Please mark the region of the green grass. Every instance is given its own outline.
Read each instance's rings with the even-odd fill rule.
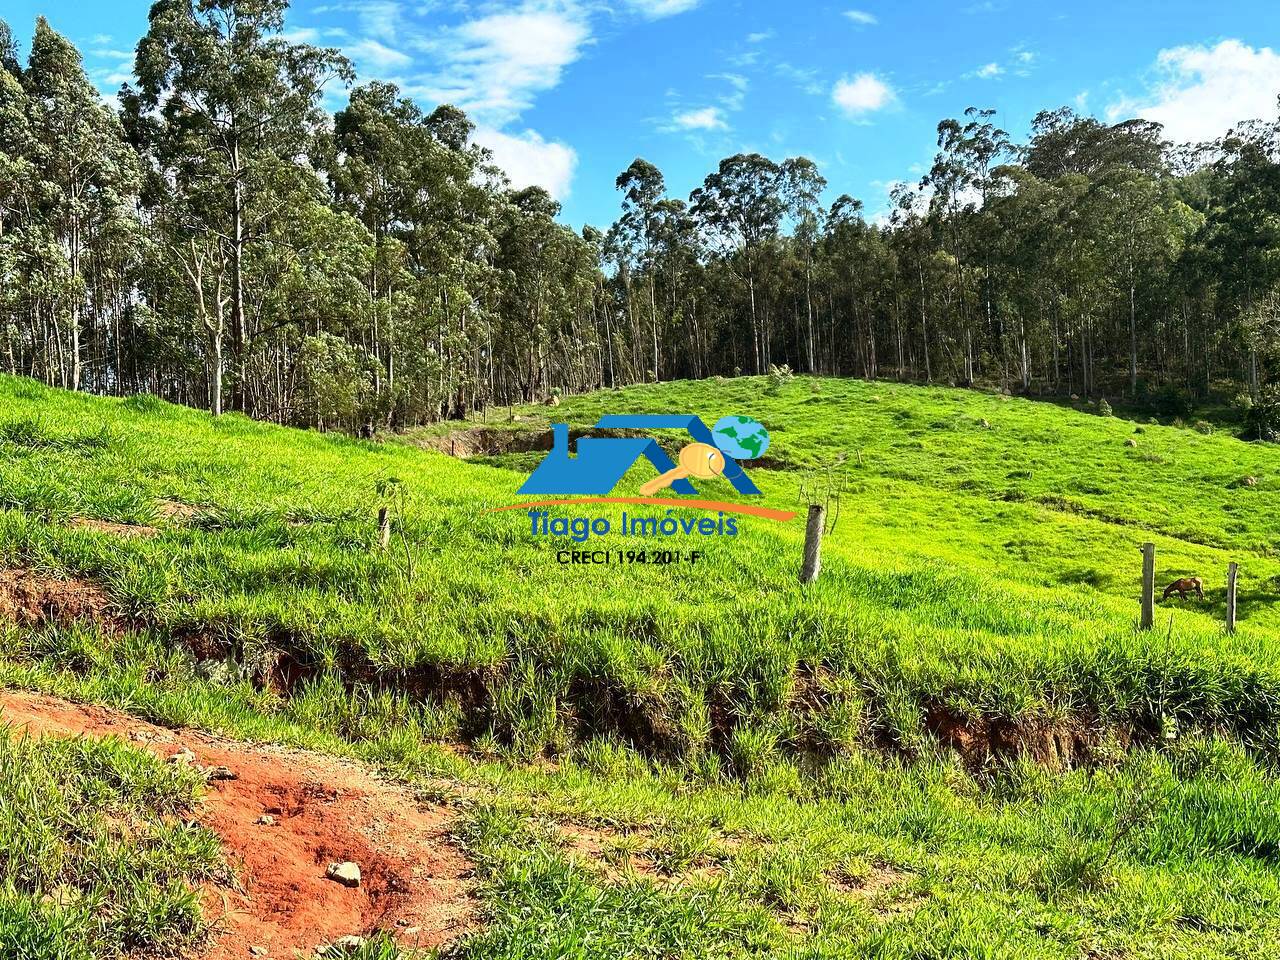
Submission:
[[[200,782],[195,772],[160,761],[115,739],[23,738],[6,730],[0,733],[0,955],[31,960],[86,960],[117,957],[173,956],[202,942],[205,932],[194,885],[223,874],[217,838],[181,819],[195,800]]]
[[[103,583],[127,613],[261,678],[283,655],[297,674],[448,695],[461,707],[456,737],[493,738],[531,756],[609,732],[663,755],[743,757],[769,742],[732,749],[735,728],[770,725],[766,738],[785,752],[821,746],[827,706],[811,697],[813,676],[835,676],[849,726],[835,738],[917,745],[931,713],[1020,721],[1068,716],[1155,732],[1170,721],[1233,730],[1252,740],[1271,740],[1280,716],[1274,538],[1280,523],[1275,449],[1173,428],[1146,427],[1132,449],[1133,424],[1024,401],[959,391],[802,379],[772,397],[750,380],[645,387],[569,400],[557,414],[583,426],[605,411],[696,410],[709,420],[728,410],[759,416],[774,434],[770,457],[783,466],[808,467],[843,452],[853,457],[849,485],[820,583],[807,591],[796,584],[801,525],[746,519],[737,538],[672,538],[661,545],[706,551],[698,567],[560,567],[554,550],[576,544],[532,539],[524,514],[483,512],[514,500],[521,474],[411,449],[293,431],[173,407],[151,398],[113,401],[71,396],[5,378],[0,381],[0,560],[83,575]],[[1209,587],[1205,604],[1162,606],[1157,632],[1135,632],[1139,542],[1150,537],[1159,544],[1161,580],[1195,572]],[[400,533],[386,555],[371,550],[378,482],[401,478],[410,498]],[[1242,562],[1242,630],[1228,638],[1221,631],[1222,579],[1228,557]],[[158,537],[131,540],[65,525],[74,516],[163,526]],[[756,470],[770,505],[795,505],[800,471]],[[156,519],[161,501],[187,503],[194,515],[177,524]],[[730,498],[727,483],[710,482],[703,492]],[[614,534],[599,546],[636,546]]]
[[[801,525],[745,520],[738,538],[662,542],[707,553],[697,567],[560,567],[553,553],[574,543],[531,539],[525,514],[484,512],[509,502],[537,455],[514,454],[469,464],[398,443],[373,444],[209,416],[144,398],[120,402],[79,397],[0,377],[0,562],[102,582],[136,629],[109,633],[86,626],[0,630],[0,682],[111,704],[159,719],[363,757],[458,800],[483,883],[487,925],[452,951],[462,957],[1259,957],[1278,956],[1280,665],[1278,450],[1225,437],[1150,425],[975,392],[801,378],[774,396],[756,379],[640,387],[567,400],[553,415],[583,429],[605,412],[752,414],[771,428],[770,469],[752,470],[769,506],[796,507],[803,473],[844,452],[850,484],[815,587],[797,585]],[[1160,582],[1193,573],[1206,579],[1206,602],[1161,606],[1153,633],[1136,631],[1139,543],[1158,543]],[[372,549],[380,480],[400,478],[408,505],[387,555]],[[1226,561],[1242,563],[1242,625],[1232,637],[1221,626]],[[69,525],[72,516],[159,526],[158,536],[126,539]],[[543,429],[548,410],[530,407],[507,429]],[[468,760],[433,746],[458,739],[472,745]],[[287,695],[263,680],[282,673],[300,678]],[[736,500],[729,486],[708,482],[702,493]],[[161,503],[190,504],[182,517],[166,519]],[[575,834],[602,841],[584,855]]]
[[[551,764],[522,765],[503,753],[462,757],[429,742],[438,732],[412,711],[356,705],[336,690],[280,705],[244,682],[231,685],[197,675],[157,637],[105,638],[79,628],[10,637],[0,682],[121,707],[160,720],[363,758],[417,783],[424,796],[455,805],[482,884],[483,928],[450,948],[456,958],[805,957],[1280,957],[1280,784],[1266,763],[1232,739],[1170,731],[1169,738],[1136,750],[1114,741],[1088,766],[1060,772],[1023,759],[968,768],[952,753],[929,746],[910,762],[875,751],[855,750],[819,767],[769,756],[744,780],[713,764],[657,764],[607,737],[589,740]],[[581,834],[600,839],[598,853],[573,842]]]

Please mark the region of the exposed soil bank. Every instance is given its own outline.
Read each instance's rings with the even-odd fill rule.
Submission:
[[[380,779],[362,765],[304,751],[243,744],[193,730],[169,730],[105,708],[75,704],[44,696],[0,690],[0,722],[30,733],[120,737],[167,759],[185,749],[195,755],[192,762],[211,767],[226,766],[237,778],[210,782],[196,818],[221,838],[226,856],[236,872],[240,888],[204,890],[204,913],[216,925],[210,960],[242,960],[252,947],[264,947],[271,958],[289,958],[345,935],[389,931],[405,946],[436,947],[453,939],[474,925],[475,904],[470,894],[471,864],[450,837],[450,809],[421,803],[407,787]],[[361,886],[352,889],[324,877],[328,865],[345,860],[359,864],[362,874]]]
[[[92,620],[107,627],[118,626],[110,599],[100,587],[86,581],[56,579],[22,568],[8,569],[0,568],[0,622],[9,621],[24,627],[36,627],[49,623],[68,623],[78,620]]]

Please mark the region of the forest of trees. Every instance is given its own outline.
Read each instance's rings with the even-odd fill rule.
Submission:
[[[1019,393],[1125,398],[1177,416],[1209,396],[1239,397],[1254,435],[1275,440],[1280,395],[1280,126],[1273,117],[1247,123],[1212,144],[1168,145],[1159,126],[1138,119],[1110,126],[1063,108],[1037,115],[1026,143],[1015,143],[980,109],[938,125],[938,157],[924,179],[895,189],[890,215],[868,221],[861,202],[844,194],[827,206],[828,185],[813,161],[740,154],[723,160],[687,200],[669,196],[661,171],[639,158],[617,177],[621,216],[607,229],[575,232],[557,221],[559,206],[540,188],[513,190],[473,137],[468,117],[447,104],[427,112],[386,83],[359,84],[340,52],[284,39],[285,0],[158,0],[137,49],[133,78],[109,105],[86,77],[76,48],[39,19],[24,65],[9,28],[0,20],[0,369],[73,389],[115,394],[149,391],[174,401],[288,423],[368,433],[606,385],[768,371],[774,364],[805,372],[993,387]],[[349,102],[334,115],[323,109],[325,94],[350,87]]]

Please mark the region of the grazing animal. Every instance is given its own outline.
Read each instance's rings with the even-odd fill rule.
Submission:
[[[1194,593],[1200,599],[1204,598],[1202,580],[1197,577],[1181,578],[1171,583],[1166,587],[1162,599],[1166,600],[1176,592],[1180,597],[1184,601],[1189,593]]]

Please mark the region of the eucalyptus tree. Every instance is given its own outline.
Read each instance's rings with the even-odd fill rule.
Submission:
[[[37,180],[30,158],[33,148],[28,120],[27,95],[22,85],[16,45],[7,24],[0,19],[0,327],[7,373],[18,373],[26,293],[19,282],[19,238],[16,232],[24,227],[34,228],[32,221],[33,187]]]
[[[779,172],[781,191],[787,214],[793,223],[793,239],[800,251],[804,267],[804,276],[807,331],[805,350],[808,371],[816,371],[814,312],[812,283],[814,250],[824,228],[821,195],[827,185],[816,164],[807,157],[786,159]]]
[[[502,400],[531,400],[551,394],[559,376],[580,367],[574,354],[582,346],[594,347],[587,338],[588,325],[581,318],[590,315],[596,265],[592,247],[570,229],[556,222],[560,207],[542,188],[530,187],[509,194],[503,207],[502,223],[496,234],[499,246],[496,266],[503,274],[499,361],[497,395]]]
[[[493,234],[505,180],[491,165],[486,152],[471,142],[473,126],[461,109],[444,104],[428,115],[390,83],[372,83],[356,88],[347,107],[337,113],[332,136],[324,138],[321,163],[328,173],[336,203],[358,217],[373,237],[376,254],[366,275],[372,315],[359,333],[376,359],[375,390],[387,393],[389,420],[446,414],[458,416],[487,397],[476,397],[482,382],[493,382],[492,318],[489,311],[498,285],[493,263],[498,248]]]
[[[236,355],[240,406],[245,407],[243,387],[257,304],[248,304],[247,261],[285,205],[318,189],[305,154],[324,118],[319,99],[326,84],[353,77],[349,63],[335,50],[294,43],[282,36],[286,0],[159,0],[150,9],[148,31],[138,44],[135,65],[137,87],[125,86],[120,99],[130,121],[131,134],[151,165],[150,201],[159,208],[173,207],[166,220],[179,231],[166,245],[181,265],[199,301],[213,300],[216,307],[203,311],[201,324],[210,341],[210,407],[222,412],[223,342],[228,321]]]
[[[26,128],[30,168],[38,183],[39,220],[49,229],[63,253],[69,272],[64,301],[67,331],[68,387],[80,389],[83,377],[86,324],[94,324],[94,303],[103,304],[90,285],[111,279],[119,283],[122,262],[129,260],[128,245],[138,173],[136,158],[124,140],[122,126],[85,75],[77,49],[39,17],[36,24],[27,68],[22,74],[27,109]]]
[[[659,348],[659,326],[656,289],[659,266],[656,254],[657,238],[662,229],[661,216],[666,189],[663,176],[656,166],[638,157],[615,181],[616,189],[623,191],[622,214],[616,225],[615,242],[631,264],[637,265],[647,280],[652,346],[652,380],[660,381],[661,364]],[[630,270],[623,277],[629,282]]]
[[[1065,218],[1061,194],[1054,182],[1041,179],[1020,165],[1009,165],[998,169],[998,187],[984,210],[991,219],[990,230],[992,254],[1005,278],[999,293],[1003,309],[1016,325],[1018,379],[1024,392],[1031,390],[1038,360],[1045,374],[1040,383],[1047,382],[1056,390],[1061,378],[1060,298],[1062,286],[1060,254],[1062,229]]]
[[[920,324],[919,342],[923,363],[923,375],[926,383],[933,383],[935,372],[931,345],[937,338],[937,324],[930,325],[938,261],[935,255],[934,223],[928,216],[929,201],[920,189],[900,182],[891,189],[892,208],[890,213],[891,241],[894,248],[900,251],[900,258],[911,277],[910,296],[916,300]]]
[[[710,246],[718,250],[726,264],[746,282],[755,373],[760,373],[768,362],[768,331],[758,312],[756,281],[762,247],[778,233],[785,207],[781,192],[782,166],[759,154],[736,154],[721,161],[716,171],[705,178],[703,185],[692,193],[690,200],[694,214],[701,224]]]
[[[332,134],[321,146],[324,155],[320,162],[327,172],[336,204],[356,216],[373,239],[375,254],[370,263],[366,281],[372,311],[365,326],[371,351],[386,366],[377,376],[394,378],[393,336],[388,328],[388,308],[404,267],[395,255],[404,246],[396,241],[396,227],[406,219],[414,187],[412,172],[416,158],[430,140],[421,109],[390,84],[375,82],[355,87],[346,106],[335,115]]]
[[[1149,296],[1153,309],[1158,309],[1163,298],[1164,281],[1187,240],[1198,227],[1198,216],[1176,198],[1167,180],[1154,178],[1136,169],[1120,166],[1105,169],[1096,180],[1091,208],[1106,261],[1117,275],[1116,279],[1127,321],[1129,354],[1129,390],[1131,397],[1137,397],[1139,370],[1139,338],[1138,299],[1141,293]]]
[[[952,118],[938,124],[937,142],[939,149],[932,168],[921,184],[932,190],[933,216],[943,224],[942,234],[951,237],[950,250],[955,266],[955,312],[964,340],[964,383],[972,383],[975,378],[975,349],[972,325],[967,304],[967,279],[965,275],[965,262],[971,251],[982,258],[981,294],[988,335],[993,337],[1004,361],[1003,333],[997,330],[993,307],[991,260],[984,228],[988,220],[982,215],[994,184],[994,172],[1000,160],[1012,150],[1008,135],[990,122],[995,112],[971,107],[965,111],[966,123]]]
[[[684,200],[669,197],[659,201],[656,210],[655,262],[661,265],[666,290],[665,309],[670,320],[669,335],[674,339],[677,329],[684,326],[688,349],[682,351],[671,349],[674,376],[699,378],[707,375],[710,344],[709,324],[703,316],[709,306],[702,263],[703,251],[696,221]]]
[[[1092,117],[1081,117],[1068,107],[1042,111],[1033,118],[1029,142],[1018,151],[1022,167],[1041,180],[1051,180],[1070,174],[1092,177],[1109,168],[1124,167],[1157,176],[1166,169],[1166,147],[1159,124],[1139,119],[1130,119],[1109,126]]]
[[[0,18],[0,70],[16,78],[20,78],[21,74],[18,47],[10,26],[6,21]]]
[[[827,230],[819,251],[819,277],[826,283],[829,295],[829,330],[825,339],[826,369],[833,373],[851,373],[875,380],[880,374],[880,331],[893,345],[897,376],[906,377],[909,334],[905,321],[907,313],[905,306],[910,290],[909,279],[901,273],[900,253],[891,246],[886,231],[865,221],[862,202],[845,194],[836,199],[826,217]],[[846,323],[837,323],[837,317],[843,317]]]
[[[1280,122],[1245,125],[1224,138],[1211,169],[1204,225],[1196,240],[1201,249],[1202,284],[1219,311],[1245,319],[1237,337],[1242,346],[1240,362],[1251,393],[1256,397],[1260,383],[1258,373],[1258,339],[1253,334],[1259,305],[1280,287],[1280,227]]]
[[[1171,148],[1158,124],[1137,118],[1110,125],[1063,108],[1037,114],[1026,143],[1015,147],[983,109],[939,124],[937,158],[922,183],[895,187],[888,208],[871,217],[847,194],[827,206],[827,183],[813,161],[740,154],[724,159],[686,202],[669,196],[660,170],[639,158],[616,178],[622,213],[610,230],[569,231],[545,190],[513,190],[458,107],[419,105],[389,83],[363,84],[331,118],[321,106],[324,86],[353,77],[339,54],[289,42],[282,32],[285,0],[159,0],[135,59],[136,80],[119,93],[123,131],[86,79],[73,47],[39,21],[29,61],[21,62],[10,31],[0,23],[0,368],[111,393],[145,389],[221,411],[224,400],[260,418],[364,432],[464,414],[494,402],[537,399],[593,386],[764,369],[776,360],[814,371],[970,383],[1103,395],[1120,389],[1186,415],[1181,392],[1248,386],[1253,434],[1275,436],[1280,226],[1280,124],[1263,117],[1206,146]]]

